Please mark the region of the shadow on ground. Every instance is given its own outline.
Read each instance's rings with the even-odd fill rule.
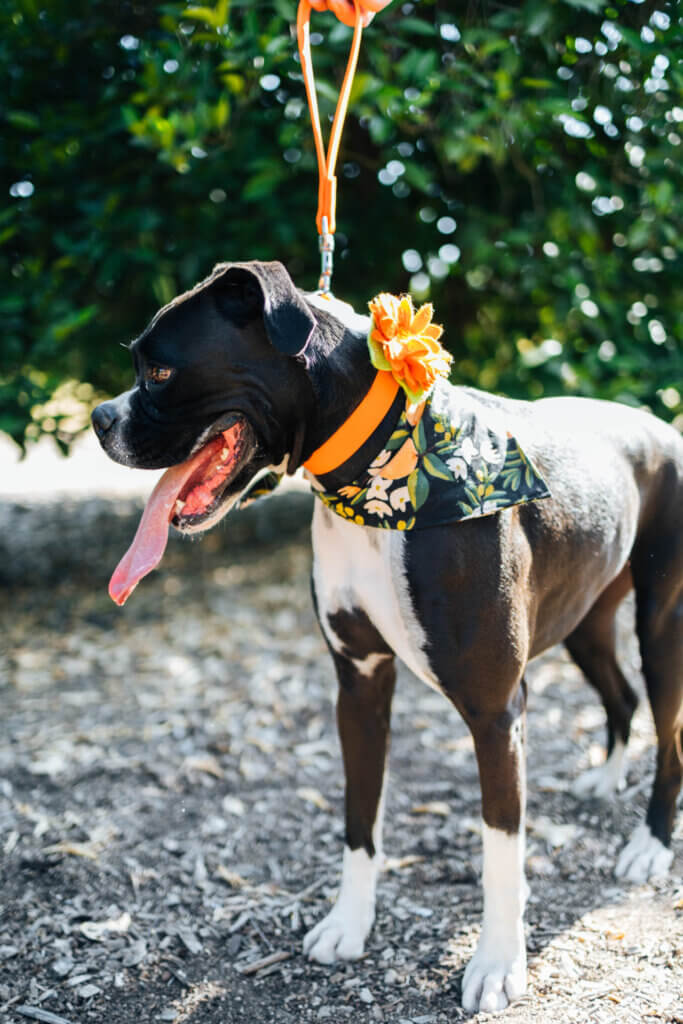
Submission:
[[[396,696],[386,834],[387,868],[381,883],[378,919],[362,962],[325,968],[307,963],[299,953],[304,932],[324,913],[335,890],[342,839],[342,778],[334,724],[332,667],[314,621],[309,595],[308,498],[294,494],[241,513],[200,542],[173,542],[161,569],[144,581],[124,609],[116,609],[106,594],[106,579],[135,531],[135,502],[0,505],[3,634],[0,668],[0,861],[3,901],[0,923],[0,1020],[107,1021],[298,1024],[311,1021],[449,1022],[466,1018],[458,1005],[462,970],[476,943],[481,905],[478,783],[472,748],[465,728],[444,700],[403,673]],[[529,671],[529,839],[527,865],[532,894],[527,914],[530,994],[506,1013],[507,1021],[679,1021],[683,938],[680,851],[669,879],[637,888],[615,883],[612,870],[617,851],[643,815],[653,770],[652,727],[645,708],[635,718],[627,788],[612,804],[578,803],[567,790],[579,771],[601,757],[604,718],[594,696],[560,650],[552,650]],[[627,643],[624,664],[637,680],[637,654]]]

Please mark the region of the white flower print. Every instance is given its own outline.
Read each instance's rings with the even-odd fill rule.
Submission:
[[[375,476],[379,475],[382,466],[386,464],[392,456],[392,452],[385,449],[384,448],[376,457],[370,465],[368,471],[371,476]]]
[[[367,496],[369,500],[377,500],[386,501],[388,496],[387,491],[390,485],[391,481],[380,476],[375,476],[367,491]]]
[[[479,453],[470,437],[465,437],[463,440],[459,450],[457,453],[469,464],[471,464],[473,458],[477,457]]]
[[[366,512],[377,515],[381,518],[393,516],[393,511],[390,505],[384,501],[374,499],[364,503],[364,508]]]
[[[455,456],[446,460],[446,464],[453,474],[455,478],[465,480],[468,474],[468,466],[465,460],[459,456]]]
[[[399,511],[404,511],[410,499],[410,494],[407,486],[403,486],[395,489],[390,492],[389,498],[392,508]]]

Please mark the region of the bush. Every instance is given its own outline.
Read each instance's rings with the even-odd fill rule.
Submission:
[[[522,397],[572,392],[645,405],[670,420],[683,414],[681,349],[680,176],[681,66],[676,56],[677,16],[670,0],[643,5],[622,0],[529,0],[516,6],[480,4],[472,15],[426,0],[400,5],[397,0],[367,28],[340,160],[335,292],[362,309],[375,292],[411,290],[417,300],[432,299],[454,357],[453,379]],[[293,34],[294,2],[220,1],[209,7],[102,0],[21,0],[0,14],[0,56],[9,82],[3,128],[11,198],[0,216],[0,249],[11,285],[0,299],[4,322],[0,376],[0,427],[21,444],[45,431],[65,445],[87,421],[79,411],[94,395],[119,391],[130,381],[129,357],[120,346],[140,331],[157,306],[205,275],[219,259],[280,258],[301,286],[314,287],[319,267],[314,221],[317,187],[314,151]],[[351,34],[329,14],[314,14],[312,24],[322,121],[333,109]]]

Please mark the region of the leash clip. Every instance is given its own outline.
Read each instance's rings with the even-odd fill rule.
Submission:
[[[329,294],[331,291],[331,281],[333,270],[333,254],[335,246],[334,236],[328,229],[328,220],[326,216],[322,216],[322,230],[319,236],[319,250],[321,254],[321,272],[318,284],[318,291],[323,294]]]

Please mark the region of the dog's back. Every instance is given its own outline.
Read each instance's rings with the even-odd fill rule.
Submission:
[[[483,400],[500,409],[548,484],[551,494],[550,500],[519,507],[521,523],[535,551],[534,566],[536,599],[542,604],[544,599],[554,602],[552,613],[537,615],[541,629],[533,646],[533,654],[567,637],[571,620],[578,622],[621,571],[640,576],[650,579],[655,565],[665,565],[669,589],[683,588],[683,437],[672,427],[650,413],[621,404],[582,398],[550,398],[528,403],[483,396]],[[573,594],[563,583],[555,593],[556,580],[564,574],[574,574]]]

